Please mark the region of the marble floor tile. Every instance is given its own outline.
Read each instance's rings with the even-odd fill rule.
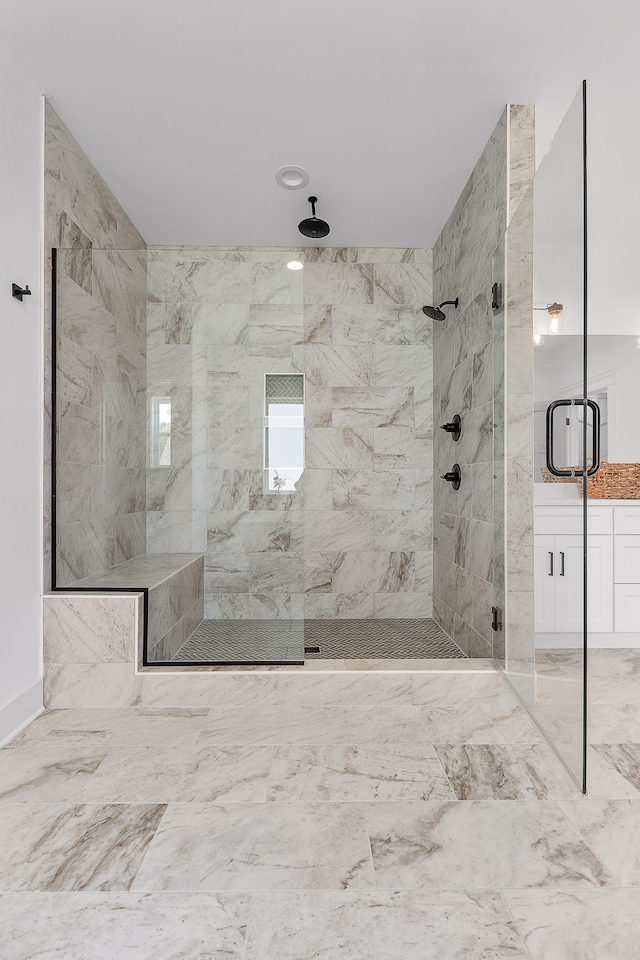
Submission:
[[[640,799],[635,800],[581,800],[574,802],[560,802],[560,807],[580,832],[585,841],[621,886],[640,886]]]
[[[329,801],[454,800],[455,796],[432,746],[396,745],[389,743],[384,745],[290,746],[275,748],[270,778],[269,799],[280,801]]]
[[[23,803],[5,805],[0,812],[0,848],[3,852],[0,862],[0,891],[30,890],[35,891],[127,891],[131,885],[147,847],[157,828],[165,809],[161,804],[108,805],[104,804],[77,805],[54,803],[40,804]]]
[[[510,800],[570,798],[578,793],[578,789],[570,780],[560,762],[547,744],[439,744],[434,747],[459,800]]]
[[[640,679],[640,648],[600,649],[595,648],[588,651],[588,670],[590,677],[621,676],[631,676]]]
[[[619,773],[613,765],[599,754],[592,745],[587,747],[587,781],[588,791],[587,795],[581,798],[585,801],[589,799],[640,799],[640,789],[636,788],[632,783]]]
[[[638,704],[621,704],[611,705],[599,703],[601,704],[590,704],[587,714],[588,741],[595,744],[602,743],[640,743],[640,710]]]
[[[365,810],[373,858],[377,888],[386,890],[434,888],[468,888],[471,881],[476,889],[531,887],[584,887],[614,884],[614,880],[553,801],[480,801],[440,803],[428,801],[421,803],[366,804]]]
[[[272,754],[272,747],[201,746],[182,745],[170,747],[118,747],[111,750],[83,788],[83,801],[126,802],[208,801],[242,802],[251,803],[266,800]]]
[[[500,895],[489,891],[357,893],[349,891],[341,893],[258,895],[254,896],[248,933],[245,960],[317,960],[453,960],[528,960],[528,955]]]
[[[471,706],[462,711],[458,708],[447,706],[402,706],[381,708],[362,706],[349,707],[349,718],[352,743],[383,743],[424,744],[451,743],[505,743],[504,738],[480,707]]]
[[[519,705],[497,706],[482,707],[483,711],[504,740],[509,743],[547,743],[541,731],[525,709]]]
[[[52,725],[52,737],[73,734],[79,739],[85,736],[90,742],[95,735],[112,745],[162,745],[195,743],[208,715],[208,708],[120,708],[111,710],[84,710],[56,711],[65,715]]]
[[[84,787],[107,754],[106,746],[83,745],[73,746],[63,743],[49,742],[49,737],[21,746],[0,751],[0,802],[30,801],[35,802],[80,801]]]
[[[12,748],[31,744],[44,739],[60,720],[62,715],[72,711],[58,710],[48,710],[40,715],[25,728],[8,742],[3,746],[6,748]]]
[[[282,707],[211,708],[198,738],[198,745],[224,744],[337,744],[350,742],[349,709],[342,707]]]
[[[602,889],[565,891],[549,890],[505,891],[505,899],[529,952],[531,960],[634,960],[638,955],[638,943],[640,939],[640,891],[631,889]]]
[[[346,672],[331,677],[306,674],[302,676],[294,676],[280,675],[278,687],[280,704],[304,706],[337,705],[347,706],[359,704],[410,704],[412,700],[411,680],[410,676],[387,676],[379,674],[357,674]]]
[[[138,872],[132,889],[139,891],[174,890],[240,890],[365,889],[374,887],[373,869],[362,807],[356,804],[269,803],[240,805],[192,804],[171,804]]]
[[[457,675],[454,683],[447,674],[433,673],[413,677],[413,702],[418,705],[427,704],[465,707],[471,704],[482,706],[517,706],[518,701],[503,678],[497,673],[464,673]]]
[[[3,960],[114,960],[117,956],[129,960],[208,960],[220,958],[227,960],[243,960],[250,898],[242,894],[169,894],[89,893],[77,894],[24,893],[20,894],[0,894],[0,924]]]
[[[613,768],[622,777],[636,789],[640,790],[640,743],[615,743],[611,744],[593,744],[594,751]]]

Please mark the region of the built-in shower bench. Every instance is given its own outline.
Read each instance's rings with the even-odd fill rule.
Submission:
[[[177,554],[145,554],[46,594],[44,598],[44,644],[45,664],[122,663],[142,665],[144,631],[149,661],[169,661],[204,618],[204,554],[181,553]]]

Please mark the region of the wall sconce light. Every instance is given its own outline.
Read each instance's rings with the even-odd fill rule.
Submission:
[[[534,307],[534,311],[540,311],[545,310],[548,315],[548,327],[547,331],[549,335],[558,335],[560,332],[560,320],[563,309],[563,304],[555,302],[543,307],[538,308]],[[534,335],[534,344],[539,345],[537,340],[536,342],[536,335]]]
[[[560,330],[560,317],[563,310],[563,305],[558,303],[553,303],[547,306],[547,310],[549,317],[549,335],[558,335]]]
[[[545,341],[545,337],[541,334],[534,332],[533,339],[534,346],[539,346],[543,345]]]

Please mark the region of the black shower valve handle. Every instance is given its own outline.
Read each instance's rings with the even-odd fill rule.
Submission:
[[[451,470],[440,477],[453,485],[451,487],[455,490],[459,490],[461,483],[461,472],[460,465],[456,463]]]
[[[459,441],[461,434],[461,418],[457,413],[450,422],[441,425],[441,429],[450,434],[455,442]]]

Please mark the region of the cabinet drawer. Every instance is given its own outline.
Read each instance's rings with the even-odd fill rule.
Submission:
[[[581,505],[577,505],[568,507],[536,506],[534,512],[534,531],[536,535],[581,535],[583,528],[583,510]],[[613,529],[612,507],[588,506],[587,530],[589,535],[610,535]]]
[[[640,536],[615,536],[614,543],[615,582],[621,584],[640,584]]]
[[[613,508],[614,516],[614,530],[615,534],[626,535],[640,535],[640,500],[637,506],[617,506]]]
[[[640,632],[640,584],[615,584],[615,632]]]

